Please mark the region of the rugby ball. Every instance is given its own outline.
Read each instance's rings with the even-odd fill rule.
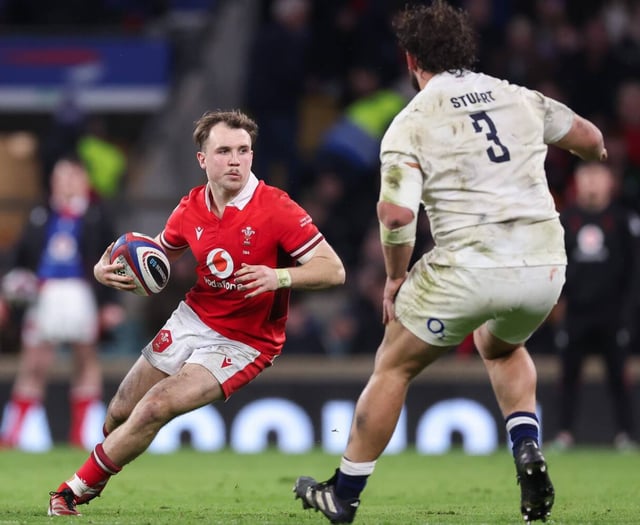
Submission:
[[[147,296],[158,293],[163,290],[169,281],[170,273],[170,263],[163,248],[151,237],[137,232],[129,232],[122,235],[116,240],[111,253],[111,262],[123,264],[124,268],[119,271],[120,274],[133,277],[136,288],[131,292],[141,296]]]

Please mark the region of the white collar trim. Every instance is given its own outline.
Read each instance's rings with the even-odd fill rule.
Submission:
[[[259,182],[258,178],[251,172],[247,181],[247,182],[243,188],[226,206],[233,206],[242,211],[254,194]],[[207,182],[207,187],[205,193],[205,201],[207,208],[210,212],[212,211],[211,202],[212,198],[210,185]]]

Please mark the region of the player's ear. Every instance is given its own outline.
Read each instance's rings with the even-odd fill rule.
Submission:
[[[202,151],[198,151],[196,154],[197,159],[200,167],[204,170],[206,169],[205,159],[206,159],[205,155]]]
[[[407,65],[409,71],[414,72],[419,68],[416,58],[408,52],[405,52],[405,56]]]

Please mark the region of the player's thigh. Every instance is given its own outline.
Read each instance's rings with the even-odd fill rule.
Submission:
[[[109,405],[109,415],[117,421],[124,420],[129,416],[136,405],[154,385],[166,378],[167,374],[153,367],[144,356],[140,356],[134,364],[120,384],[116,393]]]
[[[186,363],[177,374],[167,377],[153,386],[140,402],[140,405],[152,404],[160,419],[169,419],[188,412],[224,398],[223,392],[219,383],[207,368],[198,364]]]
[[[376,354],[375,363],[375,373],[398,372],[410,378],[414,377],[427,366],[448,351],[450,347],[432,345],[419,338],[406,328],[399,321],[395,320],[388,323],[385,329],[385,334]]]

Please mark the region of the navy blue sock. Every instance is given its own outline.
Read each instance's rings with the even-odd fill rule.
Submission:
[[[526,439],[533,439],[537,444],[539,439],[539,422],[535,413],[526,412],[515,412],[509,415],[505,420],[507,430],[509,433],[512,443],[512,451],[514,454],[521,442]]]
[[[363,475],[357,476],[344,474],[342,471],[338,470],[335,488],[335,492],[338,497],[343,500],[350,500],[358,497],[365,487],[369,476],[367,475]]]

